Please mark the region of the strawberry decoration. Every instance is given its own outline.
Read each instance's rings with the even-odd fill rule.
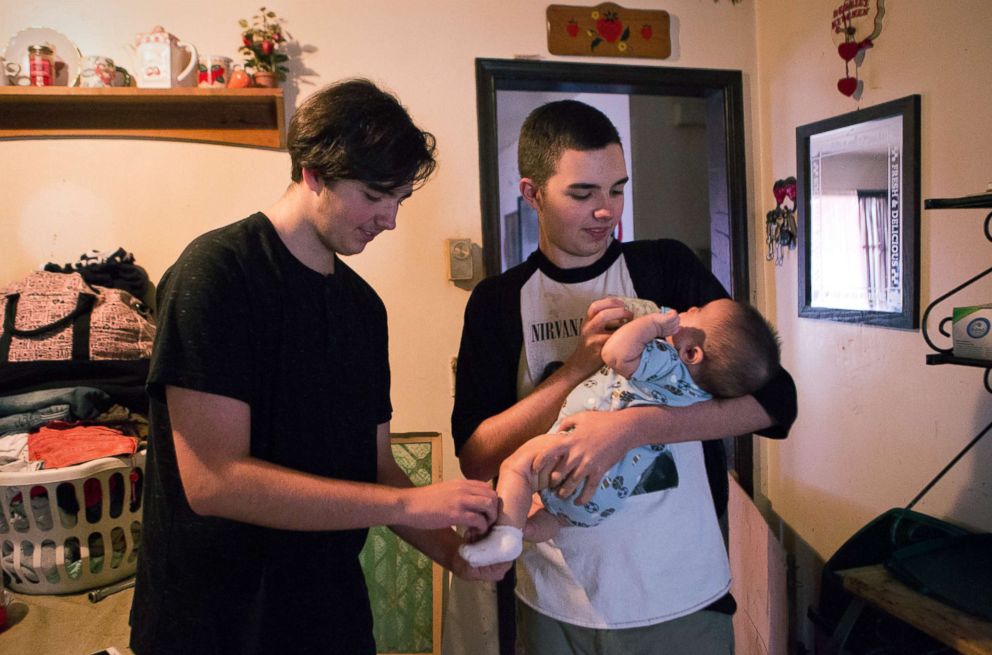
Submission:
[[[209,69],[204,64],[198,64],[198,82],[215,83],[225,84],[224,71],[224,67],[219,64],[212,64]]]
[[[577,36],[579,31],[579,27],[576,21],[573,19],[566,24],[566,31],[569,36],[573,38]]]
[[[650,24],[644,24],[641,29],[641,34],[644,40],[650,40],[653,34],[653,30]]]
[[[606,11],[602,13],[598,11],[592,11],[591,16],[595,22],[595,29],[588,29],[586,34],[591,37],[590,50],[594,50],[604,42],[611,43],[617,42],[617,49],[622,52],[626,51],[630,32],[629,26],[625,26],[616,11]]]
[[[616,41],[622,35],[624,28],[623,23],[619,20],[616,12],[608,11],[602,14],[596,21],[596,31],[601,38],[611,43]]]

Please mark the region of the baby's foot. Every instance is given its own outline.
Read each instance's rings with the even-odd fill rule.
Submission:
[[[479,541],[469,544],[464,544],[459,547],[459,553],[473,568],[511,561],[517,558],[522,551],[523,534],[521,529],[506,525],[498,525],[493,527],[489,534]]]

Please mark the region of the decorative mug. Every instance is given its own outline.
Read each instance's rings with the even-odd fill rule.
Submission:
[[[88,56],[83,58],[79,80],[79,86],[85,88],[104,88],[118,86],[131,86],[131,76],[124,68],[115,65],[112,59],[102,56]],[[118,84],[118,75],[120,75],[120,84]]]
[[[19,74],[21,69],[20,65],[14,62],[6,62],[3,57],[0,57],[0,86],[5,86],[11,84],[11,78],[16,78]]]
[[[198,69],[198,86],[202,88],[221,88],[226,87],[231,73],[232,59],[224,56],[208,55],[199,56]]]
[[[227,88],[245,88],[250,87],[252,83],[251,76],[244,70],[243,66],[239,64],[234,66],[230,74],[230,78],[227,84]]]

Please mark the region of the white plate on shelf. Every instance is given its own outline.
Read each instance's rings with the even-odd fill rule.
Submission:
[[[22,66],[17,76],[10,76],[12,84],[26,86],[30,84],[28,62],[28,47],[37,44],[47,43],[54,47],[55,71],[55,78],[53,82],[55,86],[73,86],[77,84],[81,66],[82,56],[78,48],[69,38],[55,30],[48,28],[27,28],[14,35],[10,40],[3,54],[5,62],[14,62]]]

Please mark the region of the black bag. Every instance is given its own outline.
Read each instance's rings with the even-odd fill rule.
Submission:
[[[898,551],[937,540],[968,534],[966,530],[929,516],[901,508],[893,508],[873,520],[847,540],[826,563],[822,572],[818,608],[809,608],[808,617],[829,636],[834,633],[853,597],[844,587],[839,571],[858,567],[884,564]],[[855,621],[845,644],[845,650],[852,653],[895,654],[953,653],[939,642],[888,614],[867,605]]]
[[[924,542],[896,550],[886,561],[886,568],[898,579],[922,593],[970,614],[992,621],[992,533],[956,535]]]

